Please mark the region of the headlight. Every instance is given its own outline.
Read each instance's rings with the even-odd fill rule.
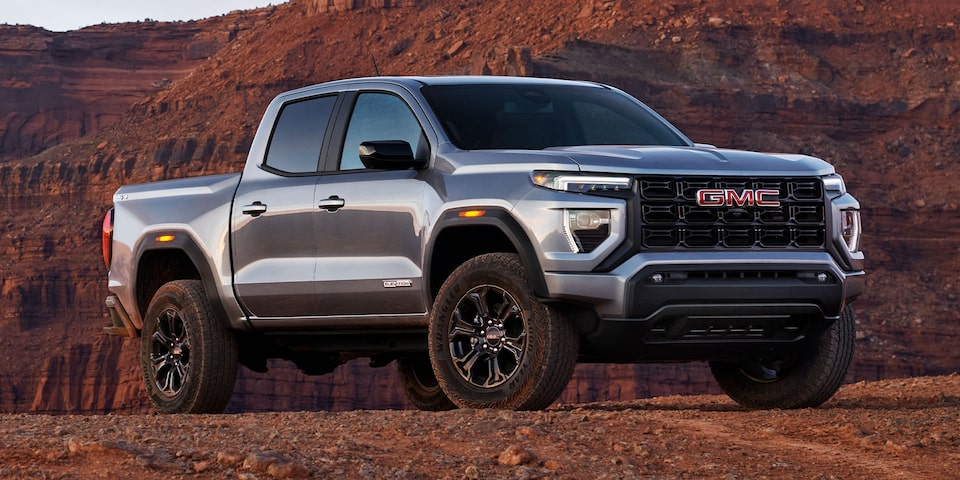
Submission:
[[[632,178],[620,176],[586,175],[562,172],[534,172],[531,179],[535,185],[556,190],[579,193],[617,192],[632,189]]]
[[[861,223],[860,212],[857,210],[843,210],[841,213],[841,233],[846,246],[850,252],[856,252],[860,249]]]

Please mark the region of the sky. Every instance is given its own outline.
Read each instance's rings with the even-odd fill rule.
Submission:
[[[149,19],[161,21],[194,20],[221,15],[234,10],[254,8],[285,3],[285,0],[89,0],[0,0],[0,24],[26,24],[42,27],[52,31],[67,31],[105,22],[110,23],[134,22],[140,20]]]

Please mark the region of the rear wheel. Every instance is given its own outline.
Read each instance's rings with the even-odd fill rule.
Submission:
[[[432,369],[428,355],[419,355],[410,357],[398,359],[398,368],[404,391],[408,399],[417,409],[427,411],[441,411],[455,409],[456,405],[448,398],[441,388]]]
[[[454,404],[467,408],[541,409],[553,403],[564,389],[572,375],[576,362],[579,338],[573,326],[553,309],[538,300],[528,285],[521,261],[516,254],[494,253],[474,257],[456,269],[444,283],[438,294],[431,313],[429,343],[431,361],[439,383]]]
[[[852,362],[855,338],[855,320],[852,308],[848,306],[843,311],[840,318],[819,336],[794,353],[765,357],[738,362],[710,362],[712,373],[723,391],[735,401],[748,408],[767,409],[777,408],[788,409],[816,407],[828,400],[839,389]]]
[[[221,413],[230,400],[236,377],[238,363],[237,342],[235,336],[214,313],[200,282],[196,280],[177,280],[163,285],[154,296],[147,311],[141,336],[141,365],[147,392],[158,413]]]

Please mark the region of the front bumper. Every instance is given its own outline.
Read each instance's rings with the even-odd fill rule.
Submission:
[[[673,361],[730,359],[732,355],[750,355],[773,348],[787,348],[815,335],[839,318],[840,312],[863,291],[863,271],[843,271],[828,253],[822,252],[696,252],[639,254],[610,273],[547,273],[546,280],[551,299],[589,305],[596,315],[578,315],[577,325],[584,339],[581,361]]]

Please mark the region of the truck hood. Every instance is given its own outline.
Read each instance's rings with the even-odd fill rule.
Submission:
[[[834,173],[834,168],[822,160],[804,155],[762,153],[703,147],[638,147],[616,146],[586,146],[582,147],[561,147],[547,150],[566,157],[575,162],[583,172],[646,174],[741,176],[816,176]]]
[[[447,156],[455,166],[457,172],[489,171],[493,165],[498,172],[505,169],[524,170],[579,170],[583,172],[658,175],[756,176],[820,176],[835,173],[833,166],[819,159],[804,155],[763,153],[703,147],[631,146],[579,146],[575,147],[557,147],[540,150],[481,150],[455,153]]]

